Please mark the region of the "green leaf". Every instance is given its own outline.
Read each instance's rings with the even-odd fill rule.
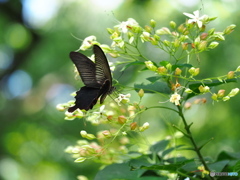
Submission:
[[[239,160],[240,158],[240,153],[236,153],[223,151],[218,155],[217,160],[217,161],[226,160],[235,160],[235,159]]]
[[[222,160],[224,161],[219,161],[215,163],[211,164],[208,165],[208,167],[212,170],[210,171],[218,172],[222,172],[222,171],[224,168],[229,162],[229,160]]]
[[[121,164],[114,164],[107,166],[102,170],[99,171],[95,177],[94,180],[109,180],[126,179],[133,179],[137,177],[138,175],[138,171],[131,171],[129,165],[128,167],[128,163],[123,163]]]
[[[163,157],[168,154],[174,150],[177,150],[181,147],[185,145],[179,145],[175,147],[172,147],[163,151],[162,155]]]
[[[185,67],[188,68],[194,67],[190,64],[186,64],[188,63],[184,64],[180,64],[174,65],[172,66],[172,70],[176,70],[174,69],[179,68],[181,69]]]
[[[141,89],[143,89],[145,93],[153,93],[157,92],[161,93],[170,94],[171,91],[167,84],[168,83],[160,82],[155,82],[154,84],[150,83],[152,84],[134,84],[134,87],[137,92]]]
[[[150,147],[150,151],[157,154],[159,151],[164,151],[169,143],[169,140],[162,140],[158,142]]]
[[[162,61],[161,60],[160,65],[166,67],[167,64],[169,64],[169,61]]]
[[[152,83],[154,83],[163,77],[160,76],[154,76],[146,78],[146,79]]]
[[[128,68],[135,65],[145,65],[145,63],[144,62],[136,61],[134,62],[132,62],[125,65],[120,71],[124,71]]]

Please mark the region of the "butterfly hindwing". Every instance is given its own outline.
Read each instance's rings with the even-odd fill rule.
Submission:
[[[78,108],[82,110],[83,109],[87,111],[87,110],[92,109],[95,104],[96,104],[98,99],[100,95],[100,89],[96,88],[93,88],[84,86],[78,91],[77,92],[75,98],[76,99],[75,104],[74,106],[69,108],[68,111],[71,112],[75,111]]]

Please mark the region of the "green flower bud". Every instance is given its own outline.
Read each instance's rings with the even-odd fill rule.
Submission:
[[[144,95],[144,90],[142,89],[140,89],[138,93],[138,95],[141,99]]]
[[[217,101],[218,100],[218,96],[215,92],[211,97],[213,100]]]
[[[151,28],[152,26],[154,28],[156,25],[156,21],[152,19],[150,21]]]
[[[201,69],[192,67],[187,71],[193,76],[197,76],[199,74],[200,70]]]
[[[223,101],[227,101],[231,98],[229,96],[225,96],[224,98],[223,96]]]
[[[149,128],[149,126],[150,126],[148,122],[147,122],[142,125],[144,126],[139,127],[139,131],[142,132]]]
[[[160,36],[159,36],[155,34],[153,35],[155,36],[153,36],[156,41],[159,41],[160,40]]]
[[[107,32],[110,34],[113,34],[114,32],[114,30],[110,28],[107,28]]]
[[[148,32],[151,32],[152,31],[152,27],[151,27],[147,25],[146,25],[144,29]]]
[[[207,45],[207,41],[201,41],[198,46],[198,50],[201,51],[207,50],[206,49]]]
[[[219,43],[217,42],[211,42],[209,46],[208,47],[208,48],[213,49],[217,47]]]
[[[222,32],[227,35],[228,34],[229,34],[235,29],[236,25],[234,24],[233,24],[229,26]]]
[[[201,93],[206,93],[210,91],[210,88],[208,86],[204,86],[200,85],[199,88],[198,88]]]
[[[230,93],[227,95],[230,97],[232,97],[238,94],[239,92],[239,88],[234,88],[236,89],[232,89]]]
[[[185,91],[186,93],[191,94],[193,91],[191,89],[187,88]]]
[[[227,75],[227,78],[230,79],[234,78],[234,71],[229,71]]]
[[[171,43],[170,41],[165,40],[164,39],[163,44],[169,47]]]
[[[213,35],[215,31],[215,28],[213,28],[208,31],[209,36]]]
[[[174,21],[170,21],[170,27],[174,29],[176,28],[176,23]]]
[[[173,43],[174,48],[175,47],[179,47],[180,46],[180,42],[179,39],[175,39]]]
[[[238,66],[236,70],[236,72],[240,72],[240,66]]]
[[[156,71],[157,69],[157,67],[150,61],[145,61],[145,64],[148,69],[152,71]]]

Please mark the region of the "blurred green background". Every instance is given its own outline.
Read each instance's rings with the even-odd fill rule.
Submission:
[[[0,123],[0,179],[9,180],[41,180],[45,179],[58,180],[74,179],[81,174],[93,178],[99,165],[89,161],[82,164],[76,164],[70,156],[64,153],[64,149],[69,145],[73,145],[80,138],[79,131],[83,128],[87,130],[91,129],[91,125],[86,125],[83,120],[64,121],[64,113],[56,111],[55,106],[59,103],[63,103],[73,99],[69,94],[78,89],[81,83],[74,79],[73,66],[68,56],[69,52],[78,49],[82,42],[75,38],[83,39],[90,35],[96,35],[99,42],[105,44],[111,44],[106,28],[115,26],[119,21],[125,21],[131,16],[143,26],[149,23],[150,18],[156,20],[159,27],[167,26],[171,20],[181,24],[187,18],[181,13],[186,12],[190,13],[201,8],[203,14],[219,17],[208,28],[215,27],[217,31],[221,31],[230,24],[236,24],[237,28],[233,33],[227,36],[226,41],[220,43],[219,47],[200,56],[201,60],[199,64],[202,78],[227,74],[231,70],[235,70],[239,64],[240,50],[240,35],[239,31],[240,21],[240,12],[238,0],[214,0],[210,1],[188,0],[176,0],[172,1],[164,0],[69,0],[0,0]],[[215,138],[203,151],[204,156],[210,156],[214,159],[221,150],[236,152],[240,150],[240,135],[239,131],[240,121],[239,95],[229,101],[212,104],[210,98],[206,105],[194,107],[186,113],[187,121],[194,122],[193,133],[200,144],[213,137]],[[145,136],[156,141],[174,132],[168,124],[174,123],[178,124],[178,118],[168,111],[150,110],[142,115],[140,122],[151,121],[151,127]],[[130,80],[128,75],[135,69],[130,69],[118,80],[125,85],[131,85],[135,82],[141,83],[143,76],[137,72]],[[148,105],[159,102],[154,95],[147,95],[143,103]],[[240,87],[240,83],[228,84],[228,89]],[[143,50],[149,54],[154,51],[146,45]],[[117,67],[114,77],[118,78],[120,74]],[[116,59],[109,58],[110,62]],[[85,54],[92,53],[88,50]],[[148,119],[151,112],[151,120]],[[154,136],[149,132],[155,132]]]

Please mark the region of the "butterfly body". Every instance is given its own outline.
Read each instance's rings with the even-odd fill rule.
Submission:
[[[112,78],[110,69],[105,55],[100,47],[96,45],[93,46],[93,51],[95,55],[95,63],[92,62],[89,58],[82,54],[77,52],[72,52],[70,53],[70,57],[73,62],[77,68],[78,71],[83,82],[84,82],[85,86],[80,89],[76,94],[77,94],[75,97],[76,101],[74,106],[69,108],[67,111],[72,112],[79,108],[80,109],[88,110],[93,108],[93,107],[97,102],[97,101],[100,96],[100,104],[102,104],[107,95],[111,93],[112,92],[114,88],[112,85]]]

